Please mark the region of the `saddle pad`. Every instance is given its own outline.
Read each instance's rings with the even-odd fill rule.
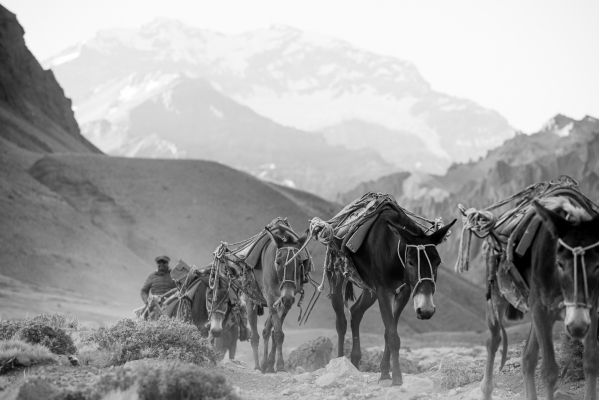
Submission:
[[[191,300],[193,300],[196,290],[197,292],[198,287],[202,281],[202,280],[198,278],[197,280],[190,285],[188,290],[186,291],[185,296],[189,298]]]
[[[515,252],[520,256],[524,256],[524,255],[532,243],[541,225],[542,221],[539,217],[535,215],[527,226],[525,231],[516,248]]]
[[[358,227],[356,231],[350,236],[349,240],[346,241],[345,247],[354,253],[359,249],[370,229],[375,222],[378,218],[378,213],[375,217],[370,219]]]
[[[173,317],[176,312],[177,308],[178,305],[180,300],[177,296],[173,296],[173,300],[164,307],[163,313],[169,317]]]

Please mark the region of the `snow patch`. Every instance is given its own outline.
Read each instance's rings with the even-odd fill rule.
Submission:
[[[81,53],[80,49],[79,47],[76,51],[64,55],[58,56],[49,61],[49,66],[51,67],[55,67],[62,64],[66,63],[75,59],[78,58]]]
[[[570,122],[562,128],[554,131],[555,134],[560,137],[565,137],[569,136],[574,126],[573,122]]]

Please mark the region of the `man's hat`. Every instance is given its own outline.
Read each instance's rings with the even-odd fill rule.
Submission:
[[[163,256],[159,256],[155,258],[155,262],[158,263],[160,261],[166,261],[167,263],[170,262],[170,258],[168,256],[164,255]]]

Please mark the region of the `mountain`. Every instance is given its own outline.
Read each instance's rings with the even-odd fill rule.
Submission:
[[[539,132],[530,135],[520,134],[508,140],[501,146],[490,151],[486,157],[474,162],[455,164],[442,176],[413,173],[398,173],[360,184],[354,189],[338,197],[338,203],[345,204],[367,191],[391,192],[402,206],[429,218],[443,217],[446,222],[454,218],[461,220],[457,205],[462,204],[468,208],[482,209],[510,196],[536,182],[551,180],[565,174],[577,180],[583,193],[593,201],[599,200],[599,120],[589,115],[578,121],[563,115],[557,115],[548,121]],[[461,226],[460,221],[448,242],[440,247],[445,265],[452,268],[456,260]],[[473,261],[471,271],[463,276],[483,285],[485,272],[479,252],[481,241],[473,240]]]
[[[210,31],[192,28],[177,21],[160,19],[134,30],[118,29],[100,31],[92,38],[67,49],[46,61],[45,65],[53,70],[69,96],[74,100],[77,118],[86,136],[93,137],[85,126],[89,122],[113,119],[127,112],[143,93],[152,92],[169,83],[173,76],[182,73],[206,79],[223,94],[278,124],[306,131],[323,133],[329,144],[337,144],[353,149],[370,148],[376,150],[386,161],[399,169],[442,173],[453,163],[478,158],[513,135],[513,130],[503,117],[472,102],[435,92],[410,62],[361,50],[346,42],[278,25],[237,35],[224,35]],[[97,135],[92,138],[105,150],[107,145],[119,148],[119,135],[112,136],[101,142]],[[168,136],[155,139],[170,141]],[[164,157],[164,150],[156,154]]]
[[[101,153],[98,149],[86,140],[81,134],[73,113],[70,100],[64,97],[64,92],[54,77],[52,71],[44,70],[25,45],[23,29],[14,15],[0,4],[0,76],[0,137],[23,148],[43,152],[69,151]]]
[[[180,157],[218,161],[261,178],[310,191],[327,198],[333,198],[344,188],[352,186],[356,181],[375,178],[396,168],[383,160],[374,150],[365,149],[351,150],[338,146],[329,145],[320,134],[305,132],[282,126],[257,114],[249,108],[238,103],[223,95],[204,79],[191,79],[185,76],[174,76],[161,87],[144,94],[138,93],[106,119],[89,122],[83,125],[88,137],[112,155],[144,157]],[[100,96],[109,95],[111,87],[98,92]],[[80,108],[87,110],[88,104],[84,103]]]
[[[0,92],[3,123],[0,127],[0,219],[4,225],[0,232],[0,282],[2,302],[2,317],[17,318],[42,312],[54,312],[74,314],[84,321],[102,324],[133,315],[132,310],[141,304],[139,290],[147,275],[154,270],[154,256],[167,253],[174,261],[180,258],[199,266],[207,265],[220,241],[235,242],[254,235],[276,216],[287,217],[295,230],[302,233],[311,217],[329,218],[342,207],[309,193],[258,179],[248,174],[212,161],[200,160],[164,160],[103,156],[79,134],[68,100],[50,72],[44,71],[24,46],[22,29],[13,14],[0,6],[0,48],[2,59],[9,62],[0,64]],[[460,277],[444,278],[443,293],[438,294],[440,310],[450,304],[431,324],[417,320],[412,310],[407,310],[401,322],[402,332],[477,329],[483,326],[484,307],[471,304],[467,298],[482,291]],[[324,296],[313,311],[308,327],[332,327],[333,311]],[[377,308],[373,307],[364,317],[364,331],[382,333],[382,325]],[[316,268],[315,279],[321,279],[325,247],[312,242],[310,249]],[[287,326],[296,328],[298,310],[295,306],[286,321]],[[205,81],[195,81],[184,87],[209,87]],[[223,103],[220,112],[229,111],[230,103]],[[154,98],[139,106],[151,108]],[[249,122],[254,113],[244,108]],[[164,112],[169,110],[154,107],[149,111]],[[177,92],[174,86],[173,103],[177,103]],[[313,289],[308,288],[307,297],[311,296]],[[3,121],[13,121],[15,125],[8,125]]]

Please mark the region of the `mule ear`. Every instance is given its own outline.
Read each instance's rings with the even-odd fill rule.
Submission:
[[[429,237],[433,244],[437,245],[441,244],[444,240],[451,227],[454,225],[457,220],[458,219],[454,219],[451,223],[441,228],[430,235]]]
[[[568,231],[570,223],[565,219],[555,212],[544,207],[541,203],[536,200],[533,200],[533,205],[537,214],[542,220],[543,224],[549,232],[554,238],[559,238],[563,236]]]
[[[281,238],[277,235],[270,231],[271,230],[267,227],[265,227],[265,229],[269,236],[270,236],[272,241],[276,244],[277,248],[279,248],[283,247],[284,243],[283,239]]]
[[[408,244],[412,244],[416,242],[416,240],[417,236],[405,229],[400,227],[395,227],[389,224],[388,225],[392,232],[393,232],[398,235]]]

